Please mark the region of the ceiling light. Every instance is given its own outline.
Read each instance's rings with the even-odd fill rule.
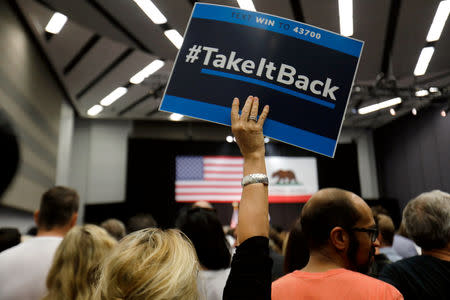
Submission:
[[[439,40],[440,36],[445,25],[445,24],[450,12],[450,1],[441,1],[439,5],[430,28],[426,39],[427,42],[431,42]]]
[[[431,93],[434,93],[439,91],[440,90],[436,87],[430,87],[429,90]]]
[[[100,104],[104,106],[108,106],[115,102],[115,101],[121,97],[127,92],[127,88],[123,87],[119,87],[117,88],[105,97],[100,101]]]
[[[153,23],[158,24],[163,24],[167,22],[166,18],[154,4],[149,0],[134,0],[134,1],[141,9],[152,21]]]
[[[264,137],[264,143],[269,143],[270,142],[270,138],[268,137]]]
[[[425,74],[426,70],[434,52],[434,47],[427,47],[423,48],[420,55],[416,66],[414,71],[414,75],[416,76],[420,76]]]
[[[338,4],[339,6],[339,10],[340,30],[341,34],[345,36],[352,36],[353,34],[353,0],[339,0]]]
[[[256,11],[255,7],[252,0],[237,0],[239,6],[243,9],[252,11]]]
[[[396,114],[396,112],[394,108],[391,108],[389,111],[392,116],[395,116]]]
[[[228,143],[232,143],[233,141],[233,137],[232,136],[228,136],[227,135],[226,140]]]
[[[61,31],[67,20],[68,19],[67,16],[57,12],[55,12],[48,23],[45,28],[46,31],[53,34],[57,34]]]
[[[173,29],[169,29],[171,30],[166,30],[164,33],[169,40],[174,44],[177,49],[180,49],[182,45],[183,41],[183,37],[179,34],[177,30]]]
[[[91,116],[95,116],[100,113],[103,109],[103,107],[102,106],[97,104],[97,105],[92,106],[87,112],[87,114]]]
[[[180,121],[183,117],[183,115],[176,113],[172,113],[169,117],[170,120],[175,121]]]
[[[402,102],[402,99],[399,97],[398,97],[378,103],[365,107],[358,109],[358,113],[361,114],[365,114],[369,113],[385,108],[398,104]]]
[[[442,117],[446,117],[447,113],[445,110],[441,110],[441,113],[440,113]]]
[[[158,70],[165,64],[162,60],[154,60],[154,61],[130,78],[130,82],[134,84],[139,84],[145,79]]]
[[[413,108],[412,111],[411,111],[414,116],[418,115],[417,114],[417,109],[415,108]]]
[[[415,92],[415,96],[419,97],[423,97],[428,95],[429,94],[428,90],[423,89]]]

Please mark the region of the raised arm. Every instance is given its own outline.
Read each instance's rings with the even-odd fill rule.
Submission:
[[[243,187],[240,205],[237,231],[239,244],[231,264],[231,270],[224,291],[223,300],[271,300],[271,275],[272,261],[269,255],[268,236],[269,231],[268,208],[268,187],[262,183],[251,183]],[[251,174],[266,174],[264,140],[262,128],[270,108],[266,105],[257,121],[258,105],[258,98],[249,96],[243,108],[241,115],[239,117],[239,101],[236,97],[233,102],[231,115],[232,129],[244,159],[244,177]]]
[[[244,159],[244,177],[251,174],[266,174],[264,137],[262,128],[269,111],[269,106],[265,106],[258,120],[257,119],[259,103],[259,99],[256,97],[249,96],[246,101],[239,117],[239,98],[233,100],[231,115],[232,130]],[[238,232],[238,240],[240,244],[249,238],[255,236],[263,236],[268,237],[269,230],[268,209],[268,187],[262,183],[252,183],[243,187],[239,211]]]

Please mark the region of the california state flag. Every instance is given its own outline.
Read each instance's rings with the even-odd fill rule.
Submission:
[[[306,202],[318,189],[317,163],[315,157],[293,157],[267,156],[266,161],[267,175],[269,178],[269,203],[287,203]]]

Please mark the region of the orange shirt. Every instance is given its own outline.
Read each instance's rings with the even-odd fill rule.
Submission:
[[[310,273],[299,271],[295,271],[284,276],[272,283],[272,300],[288,300],[311,299],[362,299],[366,300],[403,299],[401,293],[394,287],[384,282],[362,274],[341,268],[318,273]]]

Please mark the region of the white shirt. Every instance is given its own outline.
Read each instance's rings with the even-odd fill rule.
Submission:
[[[197,283],[198,290],[200,295],[200,300],[222,300],[223,291],[230,271],[230,267],[226,269],[216,270],[200,270],[198,274]]]
[[[22,243],[16,246],[6,250],[0,253],[0,300],[39,300],[46,294],[46,277],[51,266],[54,254],[62,239],[61,237],[37,237],[29,239]]]

